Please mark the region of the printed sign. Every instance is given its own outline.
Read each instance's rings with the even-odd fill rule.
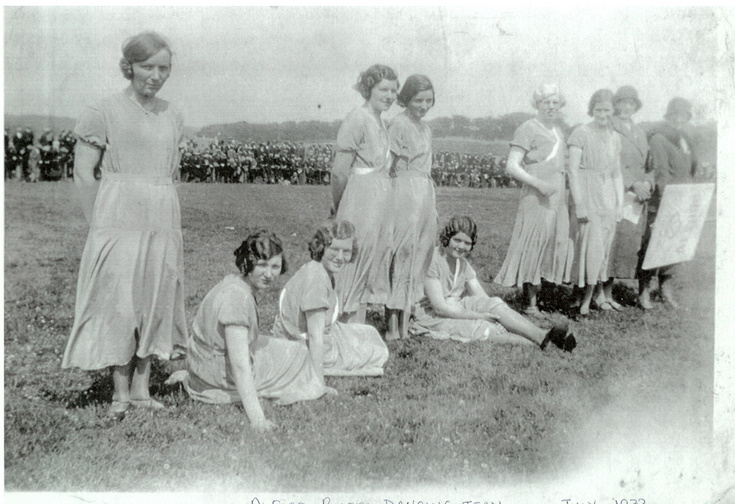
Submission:
[[[672,184],[666,186],[652,230],[651,238],[642,267],[644,270],[691,260],[694,255],[709,208],[711,199],[714,189],[714,184]]]

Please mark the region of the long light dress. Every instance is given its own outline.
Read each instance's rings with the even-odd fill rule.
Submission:
[[[506,341],[508,332],[500,323],[474,319],[457,319],[441,317],[434,310],[428,297],[424,297],[416,306],[414,315],[409,328],[410,333],[414,335],[424,335],[436,339],[444,340],[449,339],[462,342],[493,340],[497,338]],[[476,272],[465,258],[458,259],[456,269],[452,271],[441,247],[437,247],[434,252],[431,264],[427,272],[426,278],[439,280],[445,301],[449,304],[459,306],[469,310],[485,313],[493,313],[494,309],[504,304],[503,300],[497,297],[473,296],[466,296],[467,283],[477,277]]]
[[[495,283],[508,287],[521,287],[525,283],[540,285],[542,279],[557,284],[569,282],[573,257],[573,247],[570,229],[566,190],[565,145],[562,134],[558,127],[549,130],[535,118],[522,123],[515,133],[510,147],[517,147],[526,152],[523,161],[525,170],[530,174],[554,185],[557,189],[551,196],[545,196],[532,186],[523,184],[515,223],[504,262],[494,279]]]
[[[276,404],[289,404],[299,401],[317,399],[326,392],[313,367],[308,351],[305,346],[295,342],[259,334],[257,308],[251,287],[238,275],[233,274],[227,276],[208,293],[201,303],[193,323],[188,352],[188,374],[184,382],[185,388],[192,398],[206,403],[225,403],[241,401],[233,375],[225,337],[226,326],[239,326],[248,328],[250,354],[253,375],[258,396],[275,400]]]
[[[387,129],[382,119],[377,118],[364,107],[358,107],[349,113],[339,129],[336,148],[338,152],[354,154],[355,159],[350,171],[346,187],[338,207],[336,218],[348,220],[355,226],[355,239],[359,248],[352,262],[345,265],[335,278],[335,287],[339,297],[340,306],[344,312],[355,312],[361,304],[386,304],[389,293],[389,276],[390,246],[392,233],[390,212],[391,208],[391,182],[389,175],[390,150]]]
[[[77,286],[75,318],[62,363],[63,367],[77,367],[89,370],[128,364],[135,353],[142,358],[153,355],[167,360],[176,347],[185,347],[187,336],[184,301],[183,249],[179,202],[174,180],[178,175],[179,153],[178,146],[183,134],[183,117],[179,110],[167,101],[156,99],[154,109],[148,112],[136,102],[130,88],[86,109],[73,129],[78,139],[104,151],[101,165],[102,179],[95,199],[92,220],[81,260]]]
[[[306,311],[325,309],[326,326],[323,336],[324,349],[323,366],[324,375],[341,376],[381,376],[389,355],[388,348],[375,328],[366,324],[347,324],[336,321],[339,314],[337,296],[332,286],[332,281],[320,262],[310,261],[301,267],[286,284],[280,295],[279,310],[273,325],[273,335],[299,343],[306,349],[306,343],[308,339]]]
[[[631,279],[636,278],[642,240],[647,224],[647,205],[644,204],[637,224],[625,219],[617,223],[615,236],[612,247],[608,273],[612,278]],[[652,187],[656,187],[653,173],[646,173],[645,165],[648,152],[648,144],[645,131],[638,125],[632,122],[628,124],[616,117],[613,121],[614,130],[619,133],[621,141],[621,165],[624,191],[632,191],[633,184],[640,181],[648,181]]]
[[[423,293],[423,280],[432,258],[436,238],[438,217],[436,209],[434,184],[431,177],[432,159],[432,135],[429,126],[422,121],[413,121],[406,111],[394,118],[388,128],[392,151],[395,158],[395,176],[393,180],[393,232],[391,279],[391,293],[387,304],[389,308],[407,311],[419,300]]]
[[[578,183],[581,202],[575,202],[576,205],[582,204],[587,210],[588,222],[576,225],[574,263],[572,275],[572,282],[577,286],[594,285],[609,278],[608,269],[610,255],[616,228],[616,191],[613,177],[620,169],[621,138],[612,128],[598,128],[592,122],[578,127],[573,131],[568,141],[569,146],[582,149],[582,158],[578,173]]]

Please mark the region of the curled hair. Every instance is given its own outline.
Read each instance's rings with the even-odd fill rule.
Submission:
[[[146,31],[125,40],[122,45],[122,50],[123,56],[119,63],[120,68],[125,78],[131,80],[133,77],[132,65],[137,62],[141,62],[146,60],[160,51],[166,49],[171,56],[173,54],[169,43],[164,37],[157,33],[152,31]]]
[[[430,90],[432,91],[432,107],[435,103],[435,92],[432,84],[429,78],[424,75],[414,74],[407,78],[397,97],[397,101],[400,106],[405,107],[415,95],[423,91]]]
[[[288,268],[281,240],[273,233],[264,229],[256,232],[248,236],[234,252],[236,265],[243,275],[247,275],[252,272],[255,266],[259,260],[269,260],[274,257],[280,255],[282,256],[282,264],[281,273],[285,273]]]
[[[566,101],[559,89],[558,85],[554,84],[541,84],[533,93],[530,102],[534,109],[538,109],[538,104],[545,99],[555,95],[559,97],[559,107],[565,107]]]
[[[353,238],[352,249],[352,256],[349,262],[352,262],[357,255],[357,244],[354,238],[355,230],[354,226],[349,221],[341,219],[327,221],[321,224],[317,229],[314,236],[308,244],[311,259],[317,261],[321,261],[325,250],[329,247],[334,239],[344,239]]]
[[[593,110],[596,104],[602,102],[610,102],[612,106],[614,95],[612,91],[608,89],[600,89],[594,93],[590,99],[588,106],[588,115],[593,117]]]
[[[472,245],[470,250],[474,249],[477,239],[477,228],[476,224],[470,216],[452,216],[449,220],[440,233],[439,239],[443,247],[447,247],[452,237],[460,233],[466,234],[471,239]]]
[[[374,64],[359,75],[358,80],[354,87],[367,101],[370,98],[373,87],[385,79],[396,82],[399,87],[398,77],[393,69],[385,65],[379,64]]]

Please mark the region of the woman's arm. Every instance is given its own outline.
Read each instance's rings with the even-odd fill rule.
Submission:
[[[333,209],[335,216],[343,194],[347,184],[350,170],[355,160],[356,154],[351,152],[337,152],[333,163],[331,177],[331,186],[333,198]]]
[[[518,181],[534,187],[545,196],[549,196],[556,191],[556,187],[530,174],[521,167],[525,152],[520,147],[512,146],[507,159],[506,167],[506,171],[508,175]]]
[[[325,384],[323,370],[324,342],[323,344],[324,331],[326,326],[326,309],[316,309],[305,312],[306,317],[308,337],[307,341],[307,345],[314,368],[321,383]],[[335,389],[325,386],[327,393],[336,395],[337,391]]]
[[[496,318],[489,314],[471,311],[459,306],[450,305],[445,300],[440,281],[435,278],[426,278],[424,285],[426,294],[436,314],[443,318],[462,319],[474,319],[494,321]],[[484,294],[484,291],[478,282],[480,289]]]
[[[77,194],[81,208],[88,223],[92,222],[93,209],[99,184],[94,175],[94,171],[102,158],[103,152],[100,148],[94,146],[83,141],[77,141],[74,153],[74,183],[77,190]]]
[[[619,161],[616,168],[613,172],[612,176],[616,197],[616,221],[619,222],[622,220],[624,203],[624,186],[622,172],[622,161],[619,156]]]
[[[579,169],[581,164],[582,150],[581,148],[574,146],[569,146],[569,182],[570,190],[575,207],[576,217],[582,223],[587,222],[588,218],[586,203],[583,199],[579,181]]]
[[[225,329],[225,340],[234,380],[244,408],[252,427],[259,432],[270,430],[274,428],[275,424],[266,419],[258,398],[250,361],[249,342],[249,328],[242,326],[227,325]]]

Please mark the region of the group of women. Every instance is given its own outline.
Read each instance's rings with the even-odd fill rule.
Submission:
[[[646,170],[647,145],[646,132],[632,121],[632,115],[642,106],[637,91],[630,86],[623,86],[615,93],[606,89],[596,91],[589,100],[588,113],[593,120],[574,129],[567,142],[555,122],[557,114],[566,101],[555,85],[543,85],[533,93],[532,104],[538,111],[537,116],[521,125],[514,135],[507,165],[509,174],[523,183],[519,207],[507,255],[495,281],[501,285],[523,287],[526,298],[526,314],[538,313],[538,295],[544,282],[551,284],[571,283],[580,290],[578,308],[580,316],[589,314],[592,305],[604,310],[619,310],[623,307],[612,297],[613,279],[637,279],[642,259],[641,241],[646,225],[645,205],[655,186],[654,175]],[[641,297],[640,304],[645,309],[651,308],[650,301]]]
[[[308,244],[311,260],[296,271],[283,288],[271,335],[260,333],[256,297],[287,269],[286,252],[277,235],[265,229],[248,236],[234,253],[238,273],[226,276],[202,300],[189,333],[184,310],[183,251],[179,204],[174,185],[183,125],[180,111],[156,95],[171,74],[171,48],[166,40],[154,32],[145,32],[125,41],[120,67],[131,86],[87,109],[76,126],[75,182],[90,229],[80,266],[74,323],[62,364],[87,369],[112,368],[114,391],[108,415],[121,419],[130,408],[162,409],[164,405],[149,396],[150,358],[167,359],[186,354],[187,370],[173,374],[170,382],[181,381],[191,397],[208,403],[241,402],[253,427],[261,431],[274,427],[264,416],[258,397],[266,397],[287,404],[336,392],[325,384],[324,376],[382,376],[390,352],[377,330],[364,322],[368,305],[385,305],[388,324],[386,341],[412,334],[462,341],[486,340],[557,347],[571,352],[577,344],[566,319],[545,330],[485,291],[467,257],[477,241],[477,227],[470,217],[449,217],[435,247],[438,223],[431,172],[431,131],[422,119],[436,100],[431,80],[422,75],[411,75],[401,88],[396,73],[385,65],[374,65],[361,74],[355,87],[366,101],[348,115],[339,131],[332,178],[333,218],[319,225]],[[538,116],[517,129],[508,163],[509,174],[525,184],[507,258],[495,281],[505,285],[525,285],[532,313],[541,280],[557,283],[573,280],[586,288],[579,311],[588,310],[594,286],[607,281],[613,240],[622,209],[621,141],[610,125],[615,97],[608,91],[595,93],[588,108],[595,121],[576,130],[570,139],[569,180],[577,224],[570,226],[565,187],[564,140],[554,120],[564,100],[555,86],[543,86],[533,94]],[[382,116],[396,100],[405,110],[386,125]],[[616,306],[601,285],[598,305]],[[98,183],[93,172],[101,161],[102,178]]]

